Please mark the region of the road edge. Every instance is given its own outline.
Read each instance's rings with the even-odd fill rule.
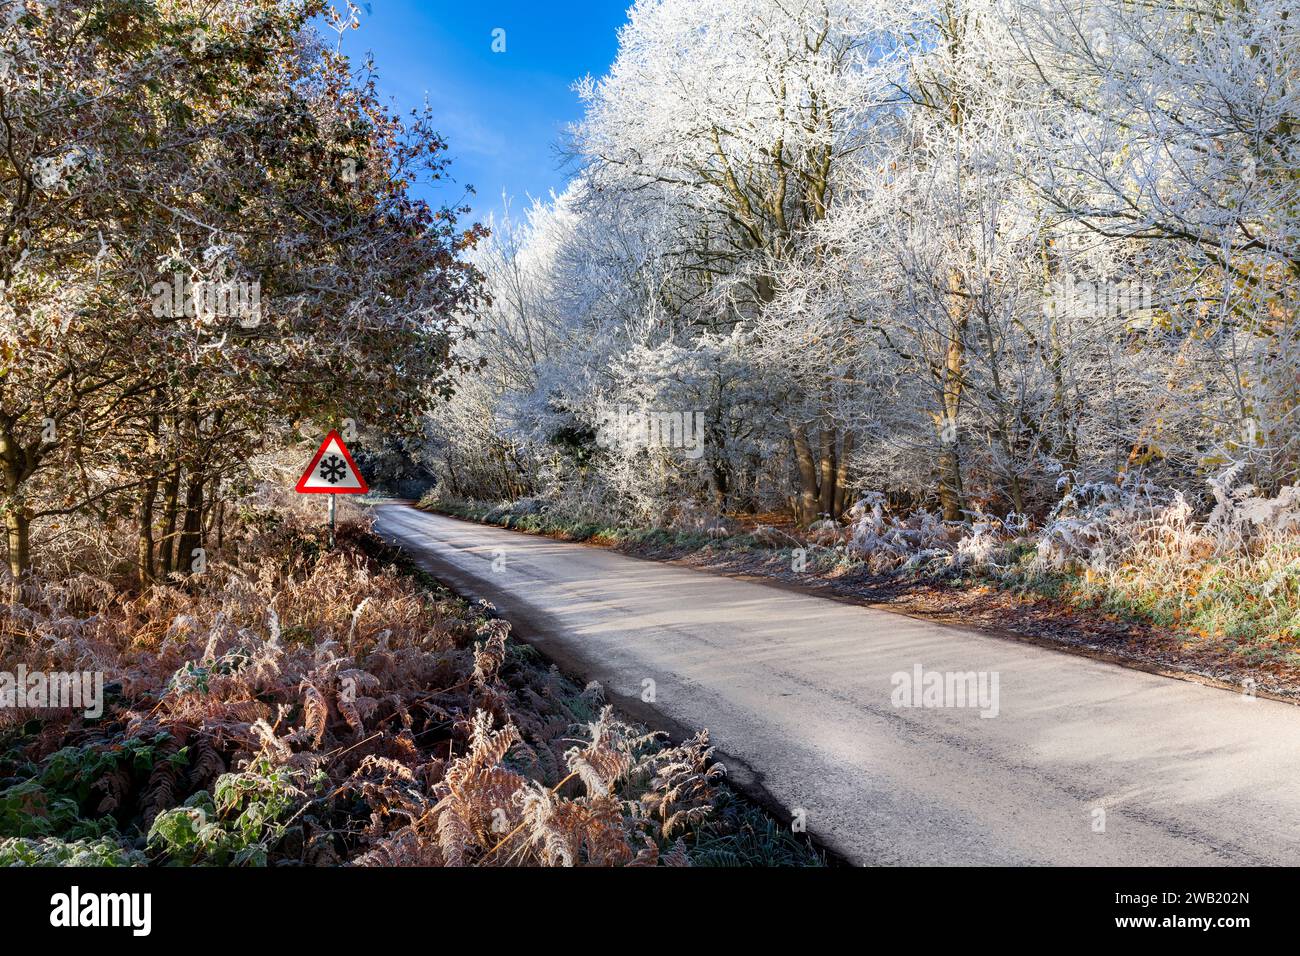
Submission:
[[[452,520],[532,537],[546,538],[568,544],[615,552],[623,556],[652,563],[666,565],[767,586],[780,590],[828,599],[843,604],[887,612],[901,617],[938,624],[969,632],[1029,645],[1235,694],[1242,695],[1242,686],[1215,677],[1143,660],[1103,649],[1066,643],[1037,635],[954,620],[950,615],[926,614],[901,609],[884,602],[874,601],[836,588],[834,582],[820,578],[818,584],[805,584],[766,574],[733,571],[723,567],[697,564],[678,558],[661,558],[622,549],[616,545],[588,540],[578,541],[551,534],[506,527],[496,523],[419,508],[417,502],[387,502],[406,505],[414,510]],[[1254,697],[1300,707],[1300,698],[1257,688]]]

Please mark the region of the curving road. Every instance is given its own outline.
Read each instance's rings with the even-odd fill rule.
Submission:
[[[603,684],[612,702],[651,724],[675,730],[708,727],[734,782],[764,795],[839,855],[858,864],[1079,864],[1083,865],[1300,864],[1300,707],[1180,681],[1010,640],[761,584],[423,513],[403,504],[375,507],[376,530],[462,593],[492,601],[525,638],[574,675]],[[905,701],[901,673],[913,678],[919,666],[924,688],[931,673],[984,675],[985,697],[960,706],[958,680],[944,696]]]

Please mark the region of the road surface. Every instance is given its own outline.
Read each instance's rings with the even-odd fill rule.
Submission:
[[[679,731],[707,727],[734,780],[775,803],[835,853],[856,864],[982,864],[1171,865],[1300,864],[1300,707],[1180,681],[982,633],[896,615],[765,584],[629,557],[616,552],[483,526],[391,504],[375,508],[376,529],[461,593],[491,601],[526,639],[578,678],[600,681],[612,702],[650,724]],[[904,698],[905,684],[920,668],[922,688],[933,673],[984,676],[984,701],[959,698],[957,681],[941,696]]]

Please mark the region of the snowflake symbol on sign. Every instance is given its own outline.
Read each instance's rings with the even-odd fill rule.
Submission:
[[[319,471],[320,477],[331,484],[335,484],[344,478],[346,474],[346,467],[342,457],[331,453],[321,461]]]

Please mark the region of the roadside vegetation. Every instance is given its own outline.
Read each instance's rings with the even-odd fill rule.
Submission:
[[[47,672],[94,669],[107,674],[106,708],[98,719],[47,708],[0,711],[0,865],[821,865],[816,848],[728,789],[705,732],[673,746],[663,736],[617,718],[596,685],[578,687],[509,635],[508,623],[400,566],[356,518],[343,523],[335,551],[326,550],[322,527],[300,507],[245,503],[223,550],[202,573],[132,589],[129,578],[84,574],[34,587],[4,613],[0,655],[8,667]]]

